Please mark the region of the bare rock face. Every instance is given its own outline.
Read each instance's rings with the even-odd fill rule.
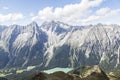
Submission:
[[[34,76],[31,80],[83,80],[78,76],[72,75],[59,71],[60,72],[51,73],[53,74],[40,73]]]
[[[107,74],[110,80],[120,80],[120,76],[114,74],[114,72],[109,72],[111,73]],[[118,72],[117,70],[116,72]],[[120,74],[119,72],[118,74]]]
[[[42,69],[49,69],[57,67],[65,67],[63,68],[70,67],[76,67],[90,65],[96,65],[100,64],[103,69],[104,67],[104,70],[116,68],[119,68],[120,64],[120,26],[118,25],[104,25],[100,24],[87,26],[75,26],[67,25],[67,24],[56,21],[49,21],[51,22],[46,22],[39,26],[36,22],[32,22],[32,23],[25,26],[16,25],[12,25],[7,27],[6,26],[0,27],[0,62],[0,68],[7,68],[35,66],[40,65]]]
[[[84,80],[109,80],[109,79],[106,74],[106,73],[102,71],[99,67],[100,66],[95,65],[97,66],[91,66],[81,67],[76,69],[69,72],[70,74],[74,74],[78,75]]]
[[[0,76],[0,80],[9,80],[7,78],[1,77]]]
[[[31,80],[45,80],[50,79],[51,80],[51,79],[48,74],[44,73],[42,73],[42,72],[34,76]]]

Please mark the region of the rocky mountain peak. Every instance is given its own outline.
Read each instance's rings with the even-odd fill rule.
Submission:
[[[2,44],[2,48],[6,50],[1,51],[4,55],[4,51],[10,52],[8,56],[10,57],[9,65],[13,66],[13,65],[18,67],[23,66],[28,66],[33,65],[33,66],[37,65],[41,65],[42,69],[44,67],[49,68],[53,68],[57,66],[62,67],[75,67],[87,65],[96,65],[101,64],[103,68],[106,63],[110,69],[119,67],[120,63],[120,55],[119,57],[120,51],[120,27],[116,25],[110,26],[112,25],[104,25],[100,24],[97,28],[96,26],[98,25],[92,25],[87,27],[83,26],[82,27],[78,26],[74,26],[74,29],[71,29],[72,26],[66,24],[58,21],[52,21],[50,22],[45,22],[40,26],[39,27],[35,21],[31,23],[26,26],[20,26],[18,25],[14,26],[12,25],[4,30],[0,33],[0,43]],[[31,62],[31,58],[32,59],[37,62]],[[64,65],[63,63],[62,61],[64,61]],[[4,64],[8,64],[8,63],[4,63]],[[3,66],[1,67],[6,67],[4,66]]]
[[[33,21],[29,24],[27,25],[29,26],[38,26],[37,22]]]

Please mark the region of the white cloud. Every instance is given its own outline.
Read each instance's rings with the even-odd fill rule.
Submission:
[[[98,20],[102,19],[101,22],[105,21],[104,20],[104,19],[109,18],[114,18],[112,17],[116,16],[120,14],[120,9],[111,10],[110,8],[102,8],[98,10],[97,9],[96,14],[92,15],[91,15],[83,20],[82,19],[83,23],[86,23]],[[109,19],[108,20],[109,22]]]
[[[100,16],[99,16],[91,15],[93,16],[89,16],[89,17],[82,20],[82,23],[86,23],[91,22],[100,18]]]
[[[29,14],[32,18],[34,15],[34,13],[32,12]]]
[[[14,21],[20,19],[24,18],[23,17],[23,14],[19,13],[11,13],[7,14],[6,15],[4,14],[0,14],[0,23],[2,23],[8,21]]]
[[[66,5],[63,7],[57,7],[55,8],[51,7],[47,7],[39,11],[37,16],[33,16],[32,19],[33,20],[49,21],[53,20],[60,21],[70,24],[78,25],[85,24],[90,24],[94,22],[96,23],[97,22],[102,23],[100,22],[104,22],[105,24],[105,19],[106,21],[106,22],[110,22],[109,21],[110,18],[111,20],[111,24],[112,22],[112,18],[114,18],[114,17],[119,15],[120,13],[120,9],[114,9],[112,10],[108,7],[99,8],[102,6],[100,6],[103,1],[104,3],[104,0],[81,0],[81,2],[77,4],[72,4]],[[92,9],[96,7],[97,7],[96,9]],[[107,21],[106,18],[107,19],[108,19]]]
[[[114,16],[115,15],[120,14],[120,9],[116,9],[114,10],[110,10],[106,16]]]
[[[9,8],[5,6],[3,8],[4,10],[8,10]]]
[[[81,0],[81,2],[77,4],[72,4],[66,5],[63,7],[62,8],[60,7],[55,8],[51,7],[47,7],[42,10],[39,11],[38,15],[33,17],[32,20],[39,19],[44,21],[48,21],[53,20],[60,21],[68,23],[72,23],[77,24],[81,22],[81,20],[82,20],[87,17],[88,17],[88,16],[91,12],[91,8],[99,6],[104,0]]]
[[[110,11],[110,8],[106,7],[104,8],[102,8],[96,11],[96,14],[100,15],[104,15]]]

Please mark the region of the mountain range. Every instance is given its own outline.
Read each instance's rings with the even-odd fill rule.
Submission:
[[[40,27],[36,22],[33,22],[25,26],[17,25],[4,26],[0,25],[0,68],[10,68],[34,66],[38,66],[42,69],[48,69],[58,67],[64,67],[62,68],[68,67],[72,67],[97,65],[101,66],[104,69],[115,69],[120,68],[120,26],[116,24],[107,25],[103,24],[90,25],[82,26],[73,26],[57,21],[52,21],[48,22],[44,22]]]

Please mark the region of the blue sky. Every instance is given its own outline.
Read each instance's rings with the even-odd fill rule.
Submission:
[[[54,20],[63,22],[74,25],[94,24],[100,23],[109,24],[120,24],[119,22],[120,20],[120,0],[0,0],[0,24],[8,25],[13,24],[19,24],[23,25],[28,24],[33,21],[35,21],[39,23],[40,24],[45,21],[49,21]]]

